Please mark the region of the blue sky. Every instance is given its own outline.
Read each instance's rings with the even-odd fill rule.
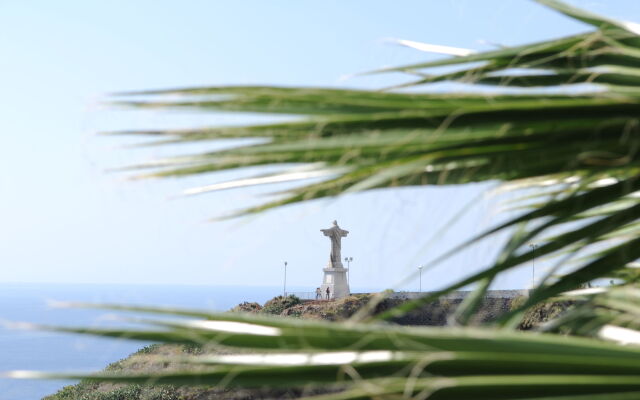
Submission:
[[[134,112],[106,109],[99,102],[109,92],[197,85],[248,84],[379,87],[392,82],[388,76],[342,80],[347,74],[434,57],[385,43],[384,38],[400,38],[481,50],[490,42],[511,45],[584,31],[588,28],[529,1],[468,0],[375,2],[367,1],[219,1],[104,1],[0,1],[0,74],[2,129],[0,136],[0,282],[44,282],[165,283],[223,285],[279,285],[284,259],[289,262],[289,284],[312,288],[320,284],[321,270],[328,256],[328,241],[319,232],[335,219],[352,234],[343,242],[343,254],[353,256],[352,282],[354,286],[385,289],[459,241],[491,225],[499,218],[496,200],[478,195],[485,186],[407,189],[363,194],[280,209],[261,216],[210,224],[205,220],[236,205],[257,201],[252,190],[176,199],[172,197],[185,188],[222,179],[210,175],[182,180],[127,182],[124,175],[107,170],[167,154],[168,149],[124,149],[125,139],[98,137],[95,132],[107,129],[186,127],[241,120],[220,115]],[[497,239],[454,256],[445,266],[423,275],[423,288],[432,289],[472,271],[490,260],[501,244]],[[624,19],[640,20],[640,1],[573,1],[593,11]],[[531,272],[524,270],[503,278],[498,284],[502,289],[527,287]],[[474,200],[469,213],[455,224],[449,224],[457,210]],[[176,151],[190,152],[194,148],[184,147]],[[413,279],[406,288],[418,287]]]

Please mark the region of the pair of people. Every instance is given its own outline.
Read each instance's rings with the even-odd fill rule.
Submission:
[[[316,291],[316,300],[322,299],[322,292],[320,288],[317,288]],[[330,289],[331,288],[327,287],[325,293],[326,291],[326,299],[329,300],[330,298]]]

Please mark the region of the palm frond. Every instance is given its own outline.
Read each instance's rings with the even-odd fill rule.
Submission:
[[[595,395],[599,393],[628,394],[640,392],[640,347],[625,347],[595,339],[526,332],[464,328],[415,328],[376,324],[344,324],[282,318],[262,318],[245,314],[219,314],[197,311],[103,305],[102,308],[137,312],[144,311],[168,316],[199,317],[204,319],[179,319],[145,320],[147,327],[133,330],[70,328],[53,328],[61,331],[110,337],[193,344],[204,346],[224,346],[228,350],[216,355],[193,356],[170,360],[200,366],[194,370],[158,373],[126,374],[112,372],[96,374],[43,373],[18,371],[8,375],[19,378],[81,379],[93,382],[187,385],[201,385],[250,388],[271,387],[329,387],[337,392],[321,398],[372,398],[427,394],[436,399],[521,398],[554,399],[575,396]],[[241,349],[238,353],[228,349]]]
[[[637,289],[615,288],[600,294],[577,293],[580,301],[571,312],[541,328],[554,333],[522,332],[495,328],[422,328],[400,327],[379,322],[429,302],[450,291],[479,282],[478,290],[463,303],[456,316],[459,323],[466,323],[497,275],[533,259],[527,244],[538,242],[537,256],[555,257],[580,250],[585,254],[570,270],[546,278],[523,304],[499,321],[505,328],[520,320],[524,309],[604,276],[636,282],[634,263],[640,256],[640,153],[640,39],[637,25],[601,17],[553,0],[539,2],[594,27],[594,31],[548,41],[452,57],[372,72],[407,74],[412,80],[403,85],[423,92],[377,91],[301,87],[297,88],[241,86],[187,88],[114,94],[113,103],[131,108],[188,109],[215,112],[259,113],[287,118],[275,123],[204,127],[198,129],[114,132],[128,135],[153,137],[150,146],[231,138],[248,139],[245,146],[164,159],[131,167],[143,178],[179,177],[264,165],[282,165],[286,170],[192,189],[190,194],[310,178],[324,178],[289,190],[272,202],[239,212],[239,216],[275,207],[369,189],[401,186],[455,184],[496,180],[525,191],[520,214],[440,256],[435,264],[462,248],[504,230],[514,230],[495,263],[431,295],[409,302],[371,319],[338,324],[283,318],[118,306],[103,307],[177,317],[136,320],[146,326],[140,329],[44,328],[65,332],[163,342],[221,346],[246,350],[251,353],[188,359],[206,369],[188,372],[146,375],[14,373],[13,377],[79,378],[112,382],[227,385],[247,387],[305,385],[331,387],[338,391],[318,397],[324,399],[359,399],[378,398],[489,399],[602,400],[633,399],[640,397],[640,347],[620,345],[607,340],[639,338]],[[466,93],[442,93],[429,90],[431,83],[466,84]],[[436,67],[452,68],[435,74]]]
[[[496,180],[529,189],[539,187],[541,182],[557,182],[536,198],[537,203],[524,203],[524,214],[484,233],[463,246],[523,223],[527,232],[504,248],[502,259],[481,272],[440,291],[439,295],[483,279],[487,287],[496,275],[532,259],[525,245],[532,241],[543,243],[538,254],[552,256],[577,247],[598,248],[572,272],[555,282],[543,282],[525,307],[625,266],[637,258],[637,216],[640,163],[640,113],[640,42],[637,25],[601,17],[554,0],[545,0],[540,3],[595,27],[594,31],[559,39],[380,70],[372,73],[398,72],[421,77],[402,86],[422,86],[427,91],[416,93],[304,87],[292,88],[259,86],[200,87],[124,93],[113,98],[116,104],[137,108],[188,109],[290,116],[289,120],[268,124],[158,131],[128,131],[123,133],[158,138],[150,144],[165,144],[234,138],[261,138],[259,142],[233,148],[161,160],[157,162],[135,166],[143,178],[177,177],[265,165],[289,166],[281,172],[229,181],[186,190],[191,194],[263,184],[322,178],[287,190],[272,201],[231,215],[263,212],[274,207],[365,190],[401,186],[455,184]],[[465,83],[469,90],[465,93],[439,93],[427,90],[431,82]],[[394,312],[404,312],[435,297],[428,297],[405,305]],[[457,67],[453,71],[430,73],[434,67]],[[587,91],[570,89],[577,84],[588,84]],[[303,172],[290,166],[309,165]]]

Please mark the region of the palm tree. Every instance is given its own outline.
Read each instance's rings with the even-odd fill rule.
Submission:
[[[242,386],[315,385],[338,384],[344,391],[322,397],[329,399],[425,397],[444,399],[640,399],[640,348],[607,342],[639,343],[640,291],[633,286],[638,277],[632,263],[640,257],[640,171],[639,167],[640,25],[607,19],[553,0],[538,2],[595,27],[592,32],[521,46],[453,56],[439,60],[376,71],[370,73],[400,72],[410,77],[406,84],[386,90],[372,91],[325,88],[247,87],[204,87],[128,93],[117,96],[117,104],[140,108],[174,108],[290,115],[290,121],[267,124],[182,130],[119,132],[131,135],[153,135],[158,145],[232,138],[259,138],[264,140],[244,146],[134,166],[146,169],[139,177],[185,176],[262,165],[282,165],[282,171],[196,188],[194,193],[322,177],[323,181],[303,184],[282,194],[279,199],[232,215],[262,212],[274,207],[370,189],[415,185],[459,184],[498,180],[508,189],[521,190],[524,212],[445,253],[436,263],[463,247],[507,229],[510,236],[496,262],[486,268],[439,291],[372,318],[362,314],[347,324],[339,324],[150,308],[106,306],[115,309],[187,316],[201,321],[150,320],[150,324],[163,330],[59,329],[65,331],[179,343],[215,343],[267,353],[256,356],[194,358],[192,362],[209,366],[209,370],[177,374],[133,376],[94,375],[90,379],[183,384],[202,382]],[[485,328],[401,328],[374,322],[399,315],[461,287],[476,283],[477,289],[457,311],[456,323],[466,325],[495,276],[532,260],[527,246],[537,242],[536,256],[559,257],[558,268],[543,279],[524,303]],[[566,296],[581,300],[580,305],[545,327],[546,334],[511,331],[527,309],[543,301]],[[571,291],[595,278],[612,277],[626,284],[595,291]],[[467,85],[465,93],[434,93],[428,85],[437,82],[453,82]],[[451,66],[447,73],[432,73],[435,67]],[[322,363],[319,353],[329,353]],[[145,100],[128,100],[132,95]]]

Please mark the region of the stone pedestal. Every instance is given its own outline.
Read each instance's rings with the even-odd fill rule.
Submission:
[[[323,282],[320,288],[322,294],[322,298],[326,300],[326,291],[328,286],[330,293],[330,299],[335,299],[350,296],[350,291],[347,276],[348,269],[341,266],[328,266],[323,269],[324,273]]]

